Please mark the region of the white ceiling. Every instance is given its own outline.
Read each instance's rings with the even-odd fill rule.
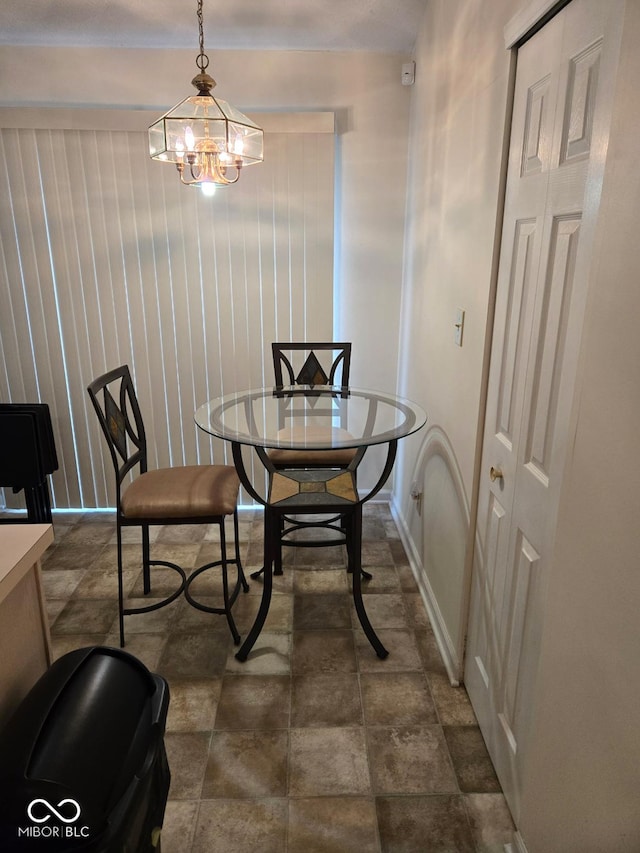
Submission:
[[[410,52],[413,48],[418,27],[427,0],[203,0],[205,49],[356,50]],[[191,48],[198,49],[197,0],[0,0],[0,45]]]

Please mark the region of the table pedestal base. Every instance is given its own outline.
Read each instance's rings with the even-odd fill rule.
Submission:
[[[276,501],[265,504],[264,533],[264,565],[262,571],[254,573],[252,577],[262,574],[264,583],[262,599],[259,610],[253,625],[236,655],[237,659],[244,662],[260,634],[269,611],[272,592],[272,577],[276,566],[276,574],[282,574],[280,555],[282,518],[288,513],[298,515],[330,513],[340,519],[348,556],[348,570],[352,576],[352,591],[354,604],[361,626],[378,657],[382,659],[388,657],[388,652],[379,639],[367,615],[362,596],[362,578],[370,579],[371,575],[362,571],[361,560],[362,518],[362,503],[358,501],[353,473],[344,471],[340,472],[340,490],[331,491],[338,471],[289,471],[277,473],[277,490],[270,488],[269,496]],[[281,483],[284,476],[288,480],[288,484]]]

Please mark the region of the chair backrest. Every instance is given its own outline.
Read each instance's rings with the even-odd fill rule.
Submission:
[[[276,386],[281,387],[287,385],[329,385],[347,388],[349,383],[351,352],[351,343],[337,342],[277,342],[272,344],[272,349]]]
[[[145,430],[128,365],[122,365],[95,379],[87,388],[109,448],[116,475],[119,505],[121,483],[127,474],[138,464],[141,474],[147,471],[147,451]]]
[[[49,408],[45,403],[27,403],[19,404],[0,404],[0,485],[21,488],[42,483],[47,475],[58,469],[58,463]]]

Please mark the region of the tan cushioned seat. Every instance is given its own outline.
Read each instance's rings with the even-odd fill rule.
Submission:
[[[198,465],[158,469],[141,474],[126,490],[121,501],[123,516],[131,518],[148,518],[195,517],[232,514],[236,507],[240,483],[234,467],[222,465]]]
[[[339,466],[347,466],[357,453],[357,448],[346,448],[342,449],[329,448],[322,450],[311,450],[269,449],[268,456],[275,465],[302,465],[306,464],[330,467]],[[288,429],[281,430],[280,434],[288,441],[301,444],[319,441],[329,442],[333,439],[342,441],[352,439],[350,433],[342,428],[313,426],[301,427],[296,425]]]

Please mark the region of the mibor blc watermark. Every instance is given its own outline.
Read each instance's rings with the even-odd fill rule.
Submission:
[[[79,824],[81,813],[81,806],[75,799],[65,798],[56,804],[52,804],[43,798],[35,798],[29,804],[25,812],[32,824],[18,827],[17,832],[18,838],[53,838],[58,839],[89,838],[89,826]]]

